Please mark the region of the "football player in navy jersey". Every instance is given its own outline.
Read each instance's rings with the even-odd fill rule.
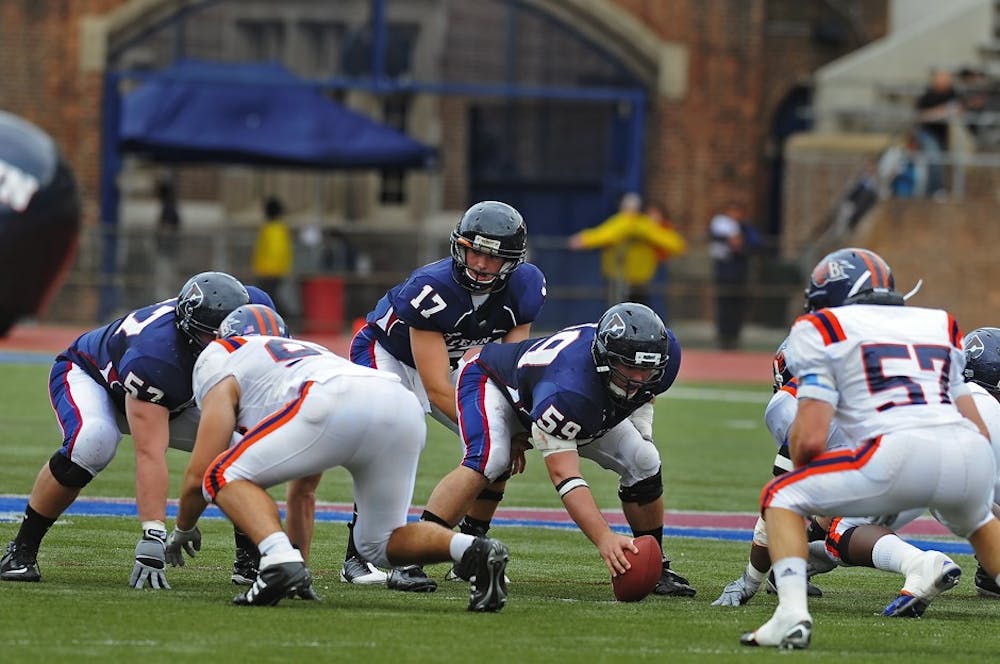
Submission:
[[[427,412],[449,429],[457,432],[454,385],[458,364],[466,350],[493,341],[521,341],[529,336],[531,322],[536,318],[545,298],[545,281],[540,269],[526,261],[526,225],[520,213],[508,204],[486,200],[470,207],[463,215],[451,235],[451,256],[416,269],[407,280],[389,290],[366,317],[367,324],[353,338],[349,359],[358,364],[395,373],[418,398]],[[340,579],[353,583],[387,583],[391,589],[431,593],[437,584],[417,566],[394,569],[388,577],[358,554],[351,534]],[[287,525],[290,536],[306,553],[311,536],[314,489],[320,478],[314,477],[289,484]],[[505,485],[506,475],[500,474],[481,493],[480,499],[460,526],[463,533],[485,537]]]
[[[622,509],[635,537],[650,534],[663,544],[663,514],[661,460],[652,438],[653,398],[667,390],[675,380],[682,358],[677,339],[649,307],[635,303],[620,303],[607,310],[598,323],[571,327],[547,337],[514,343],[488,344],[462,368],[457,387],[458,420],[466,452],[462,464],[438,483],[421,518],[450,526],[456,523],[480,490],[516,463],[510,440],[529,432],[533,446],[541,451],[550,477],[571,517],[597,548],[613,576],[625,572],[626,551],[637,552],[630,537],[614,533],[602,515],[580,470],[580,456],[619,474]],[[696,593],[687,580],[673,572],[665,555],[661,577],[654,592],[661,595],[692,596]]]
[[[165,512],[168,489],[167,446],[188,451],[192,450],[200,411],[193,407],[192,372],[196,356],[214,337],[218,325],[233,310],[252,301],[247,289],[235,278],[222,272],[203,272],[189,279],[176,298],[140,308],[106,325],[82,335],[56,357],[50,376],[50,398],[63,434],[63,445],[38,472],[19,531],[0,562],[0,579],[7,581],[39,581],[41,577],[37,562],[37,551],[48,529],[73,502],[85,486],[112,461],[124,433],[130,433],[134,441],[136,460],[136,504],[143,531],[136,548],[130,585],[135,588],[168,588],[164,565]],[[271,301],[264,292],[255,289],[256,299],[263,303]]]

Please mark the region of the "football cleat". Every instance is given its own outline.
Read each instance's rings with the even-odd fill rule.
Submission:
[[[255,546],[252,550],[241,547],[237,547],[231,577],[232,584],[251,586],[257,578],[260,561],[260,557]]]
[[[977,596],[995,599],[1000,599],[1000,589],[995,580],[980,564],[977,568],[974,581]]]
[[[5,581],[39,582],[41,578],[40,571],[37,564],[37,549],[31,550],[12,541],[8,545],[5,553],[0,560],[0,580]]]
[[[498,541],[488,538],[480,537],[475,539],[472,545],[467,549],[462,558],[461,564],[474,570],[473,580],[470,584],[470,597],[468,610],[478,612],[499,612],[507,603],[507,588],[505,580],[505,571],[509,556],[507,547]]]
[[[358,585],[373,585],[386,583],[387,575],[372,564],[359,556],[352,556],[345,559],[340,574],[340,580],[346,583],[350,583]]]
[[[390,572],[386,584],[389,589],[407,592],[434,592],[437,588],[437,582],[427,576],[422,567],[415,565],[403,566],[405,567],[393,568]]]
[[[897,598],[884,609],[883,615],[889,617],[921,617],[930,603],[940,594],[956,586],[959,582],[962,572],[961,568],[941,552],[925,551],[910,565],[903,588]]]
[[[785,617],[780,606],[772,618],[754,632],[744,633],[740,638],[740,644],[747,646],[775,647],[781,649],[806,649],[810,645],[812,630],[812,619],[807,615],[799,618]]]
[[[664,596],[687,597],[695,597],[696,591],[690,584],[688,580],[670,569],[670,561],[664,560],[661,576],[653,590],[653,594]]]
[[[445,578],[450,581],[471,582],[475,579],[475,574],[473,570],[469,570],[462,566],[462,563],[456,563],[448,572]],[[510,581],[505,573],[504,578],[504,583],[509,585]]]
[[[297,594],[304,588],[311,588],[312,579],[310,573],[298,551],[268,556],[262,559],[262,564],[257,578],[247,590],[233,598],[232,603],[236,605],[253,606],[272,606],[278,604],[281,599]]]

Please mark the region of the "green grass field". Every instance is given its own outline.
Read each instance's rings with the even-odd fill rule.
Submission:
[[[38,557],[44,580],[39,584],[0,583],[0,662],[77,661],[153,662],[210,658],[251,661],[491,662],[758,661],[782,655],[808,661],[961,662],[995,660],[995,643],[990,635],[1000,616],[1000,603],[976,598],[971,584],[976,562],[969,556],[955,557],[966,573],[959,587],[936,600],[922,620],[882,619],[878,614],[899,589],[903,578],[866,569],[841,569],[817,579],[826,596],[810,603],[816,626],[811,650],[788,655],[738,646],[739,634],[767,620],[777,600],[763,592],[744,608],[710,607],[723,586],[740,573],[747,557],[747,543],[671,537],[664,542],[677,567],[699,591],[695,599],[650,598],[635,604],[614,603],[608,577],[594,547],[577,531],[497,527],[491,532],[511,548],[509,604],[500,614],[468,614],[466,585],[441,580],[436,594],[414,595],[339,583],[337,576],[347,533],[343,524],[318,523],[311,565],[323,603],[285,601],[275,608],[247,609],[228,604],[236,589],[228,580],[233,551],[231,527],[222,520],[203,520],[204,548],[184,569],[170,569],[171,592],[133,591],[126,584],[139,526],[133,519],[67,516],[52,528]],[[771,467],[773,447],[761,421],[769,387],[682,384],[657,403],[657,437],[663,455],[666,509],[752,512]],[[28,494],[38,469],[54,450],[60,436],[46,398],[47,366],[9,365],[0,366],[0,494]],[[432,422],[413,502],[421,505],[438,479],[458,462],[458,443],[442,428]],[[509,483],[504,506],[557,507],[561,505],[546,477],[538,454],[529,453],[529,470]],[[118,458],[84,491],[87,496],[134,496],[130,438],[124,438]],[[616,477],[588,463],[583,470],[602,508],[617,509]],[[337,469],[327,474],[319,490],[322,501],[350,502],[348,475]],[[187,455],[171,452],[172,493],[175,497]],[[0,544],[13,537],[17,524],[10,518],[0,524]],[[443,580],[446,565],[428,566],[429,574]]]

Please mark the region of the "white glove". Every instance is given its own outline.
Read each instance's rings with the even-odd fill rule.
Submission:
[[[746,604],[757,592],[762,582],[751,580],[744,571],[743,575],[739,578],[727,585],[718,599],[711,603],[714,606],[740,606]]]
[[[143,589],[148,581],[149,585],[152,589],[170,589],[165,573],[165,550],[166,530],[147,528],[137,544],[135,551],[135,562],[130,579],[130,586],[136,589]]]
[[[185,562],[184,558],[182,554],[182,550],[186,552],[191,558],[195,557],[196,552],[201,550],[201,535],[200,530],[196,526],[189,530],[181,530],[175,526],[166,541],[165,548],[165,553],[166,561],[172,566],[184,566]]]

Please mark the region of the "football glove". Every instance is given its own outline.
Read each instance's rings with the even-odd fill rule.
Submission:
[[[184,566],[185,562],[182,550],[193,558],[201,548],[201,532],[196,526],[189,530],[182,530],[176,527],[172,531],[166,541],[165,548],[165,553],[166,561],[172,566]]]
[[[152,589],[169,589],[170,587],[166,579],[165,570],[165,550],[166,530],[149,528],[144,530],[135,550],[135,562],[130,579],[130,586],[136,589],[143,589],[147,582]]]
[[[756,593],[760,589],[761,582],[750,579],[744,571],[741,577],[728,584],[724,589],[721,595],[711,604],[714,606],[740,606],[746,604]]]

